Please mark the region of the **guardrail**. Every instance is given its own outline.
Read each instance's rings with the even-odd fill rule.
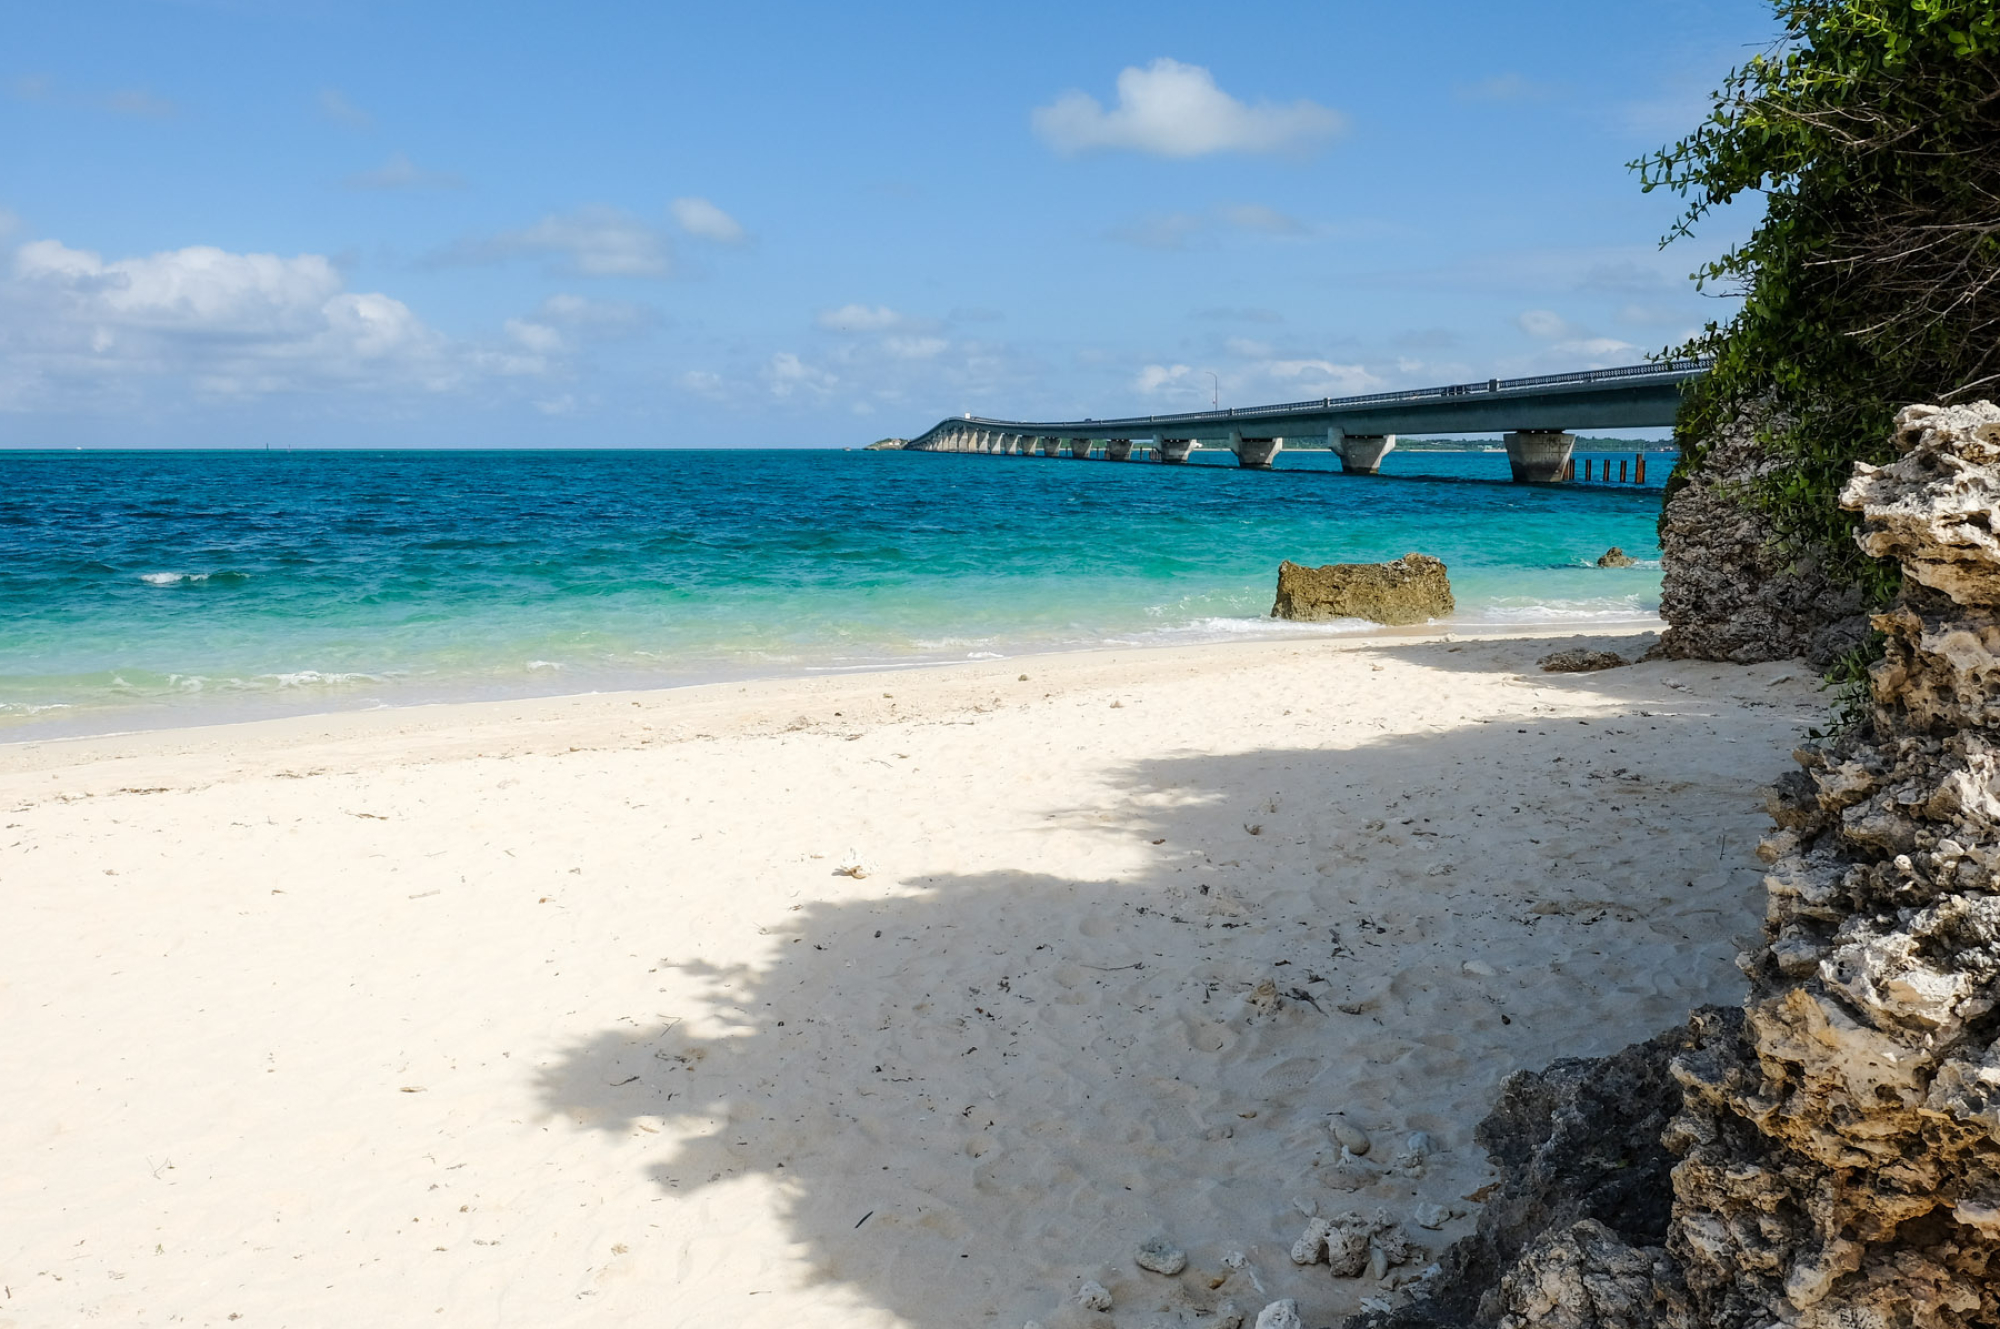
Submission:
[[[1113,434],[1116,430],[1150,426],[1215,422],[1382,404],[1429,401],[1480,394],[1493,395],[1547,387],[1650,378],[1684,379],[1706,371],[1713,363],[1709,357],[1685,360],[1656,362],[1648,364],[1424,388],[1238,408],[1098,420],[1026,422],[967,415],[948,418],[910,441],[908,446],[919,444],[942,430],[967,425],[992,426],[1024,431],[1040,428],[1079,429],[1087,425]]]

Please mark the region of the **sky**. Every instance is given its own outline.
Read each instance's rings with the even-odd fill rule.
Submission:
[[[1724,295],[1697,293],[1687,275],[1755,223],[1740,207],[1662,252],[1678,200],[1641,193],[1627,162],[1694,129],[1721,77],[1777,35],[1767,0],[1460,2],[877,4],[384,3],[374,0],[71,0],[10,5],[0,55],[0,447],[495,447],[846,446],[919,432],[949,413],[1046,420],[1254,404],[1637,362],[1732,309]]]

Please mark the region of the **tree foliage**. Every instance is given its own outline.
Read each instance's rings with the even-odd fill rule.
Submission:
[[[1742,497],[1769,513],[1780,541],[1794,554],[1812,553],[1838,580],[1863,583],[1878,602],[1894,591],[1895,570],[1859,554],[1835,498],[1856,460],[1882,461],[1894,413],[1910,402],[1961,400],[2000,393],[2000,0],[1772,0],[1784,32],[1780,42],[1727,77],[1705,122],[1689,136],[1635,164],[1645,190],[1669,189],[1689,201],[1667,241],[1688,234],[1711,211],[1751,193],[1766,195],[1766,216],[1748,240],[1694,274],[1701,287],[1729,289],[1744,298],[1739,312],[1673,353],[1714,356],[1715,367],[1685,403],[1679,426],[1685,454],[1674,483],[1700,462],[1701,442],[1746,411],[1761,422],[1762,444],[1783,463]]]

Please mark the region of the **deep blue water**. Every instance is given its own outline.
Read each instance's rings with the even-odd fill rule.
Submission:
[[[1274,473],[1238,472],[1223,453],[1187,467],[937,454],[721,450],[656,452],[0,452],[0,732],[14,737],[465,697],[561,692],[987,656],[1122,643],[1188,642],[1254,632],[1355,631],[1359,624],[1307,629],[1268,620],[1277,563],[1382,560],[1416,549],[1447,560],[1464,622],[1631,620],[1654,612],[1659,584],[1654,528],[1668,457],[1651,457],[1653,488],[1511,486],[1501,454],[1392,452],[1382,479],[1340,476],[1326,454],[1285,454]],[[1614,543],[1643,562],[1635,569],[1599,570],[1590,563]]]

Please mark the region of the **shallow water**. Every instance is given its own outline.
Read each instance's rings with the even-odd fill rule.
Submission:
[[[1246,634],[1363,631],[1361,623],[1303,627],[1268,620],[1277,562],[1376,561],[1418,549],[1448,562],[1463,623],[1613,621],[1650,617],[1658,605],[1657,488],[1513,486],[1501,453],[1391,453],[1382,479],[1342,476],[1328,454],[1286,454],[1272,473],[1240,472],[1220,453],[1187,467],[939,454],[720,451],[0,453],[0,731],[14,738],[470,697],[542,694],[976,658],[1104,645],[1194,642]],[[1613,544],[1642,561],[1630,570],[1591,566]],[[1649,459],[1656,486],[1670,459]]]

